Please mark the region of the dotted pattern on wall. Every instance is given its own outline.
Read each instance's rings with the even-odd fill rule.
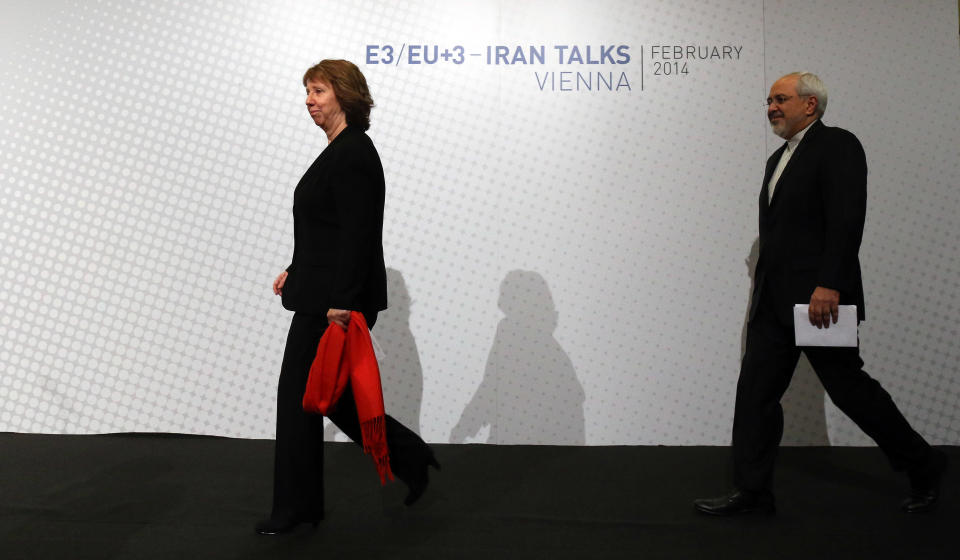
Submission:
[[[828,121],[854,130],[865,144],[871,167],[871,199],[863,253],[870,319],[862,332],[865,359],[922,432],[936,442],[958,443],[956,345],[949,318],[956,306],[957,159],[946,118],[927,109],[958,85],[953,6],[908,7],[823,1],[828,16],[795,23],[786,2],[670,1],[538,2],[190,2],[120,0],[70,3],[25,21],[2,64],[0,119],[0,364],[0,431],[71,433],[162,431],[271,438],[276,381],[289,319],[269,285],[291,256],[291,190],[326,141],[302,108],[301,72],[321,58],[346,58],[361,63],[376,102],[370,131],[384,162],[388,190],[384,234],[391,305],[373,330],[385,353],[382,366],[388,411],[432,441],[557,444],[726,444],[729,438],[763,162],[776,143],[766,136],[762,100],[774,75],[816,63],[832,92]],[[584,70],[552,63],[539,67],[363,65],[364,45],[414,42],[442,46],[631,44],[630,92],[541,92],[534,73]],[[787,443],[863,442],[824,401],[813,376],[801,370],[787,402]],[[690,64],[689,75],[639,81],[639,45],[742,45],[741,60]],[[809,55],[776,29],[802,29],[814,39]],[[911,73],[888,70],[910,58]]]

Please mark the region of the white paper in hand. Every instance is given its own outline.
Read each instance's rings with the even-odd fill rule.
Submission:
[[[858,343],[856,305],[840,305],[838,312],[838,320],[836,324],[831,321],[829,328],[818,328],[810,323],[807,304],[795,304],[794,309],[795,345],[800,346],[856,347]]]

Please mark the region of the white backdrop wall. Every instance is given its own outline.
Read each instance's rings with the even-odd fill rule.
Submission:
[[[865,145],[870,168],[868,216],[861,255],[866,279],[868,321],[860,329],[866,368],[889,389],[917,429],[937,444],[960,444],[958,349],[958,168],[956,92],[960,90],[956,3],[852,1],[743,1],[447,2],[192,2],[117,0],[94,2],[4,2],[0,132],[0,431],[63,433],[158,431],[272,438],[276,381],[289,315],[270,292],[271,279],[288,264],[292,242],[290,210],[293,187],[326,140],[305,113],[300,76],[320,58],[347,58],[360,64],[376,101],[370,133],[383,157],[388,185],[384,234],[391,304],[373,331],[387,353],[382,365],[388,410],[432,441],[563,444],[727,444],[756,234],[756,201],[765,159],[781,142],[767,131],[763,101],[774,78],[800,68],[820,73],[831,92],[825,122],[853,130]],[[869,443],[826,399],[804,364],[786,398],[786,443],[847,445]],[[506,47],[510,64],[496,64],[496,46]]]

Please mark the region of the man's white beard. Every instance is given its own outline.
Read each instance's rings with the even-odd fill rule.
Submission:
[[[770,123],[773,133],[782,138],[788,139],[785,135],[787,127],[787,123],[785,119],[781,118],[780,123]]]

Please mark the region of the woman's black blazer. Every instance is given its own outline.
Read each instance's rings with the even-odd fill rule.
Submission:
[[[370,312],[380,311],[387,308],[386,279],[382,243],[382,231],[385,190],[383,168],[377,151],[370,138],[359,128],[347,126],[322,152],[302,177],[294,192],[294,252],[282,293],[282,302],[286,309],[297,312],[324,314],[331,308]]]

